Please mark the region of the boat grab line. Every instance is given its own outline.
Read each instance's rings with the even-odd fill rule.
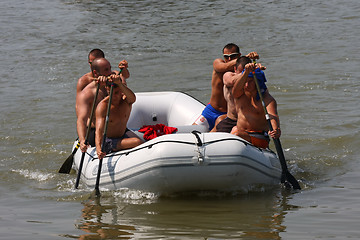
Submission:
[[[162,143],[176,143],[192,145],[194,144],[193,142],[189,142],[174,140],[163,140],[165,141],[160,141],[153,143],[152,144],[130,150],[125,152],[121,152],[113,153],[112,157],[123,155],[127,155],[133,152],[134,152],[147,148],[151,148],[155,145]],[[199,146],[207,145],[223,141],[230,141],[228,140],[238,141],[242,143],[247,146],[248,145],[252,146],[262,152],[264,151],[268,151],[269,152],[274,153],[273,151],[269,149],[265,149],[259,148],[255,146],[252,144],[240,139],[236,138],[226,138],[224,139],[220,139],[212,141],[202,143],[201,140],[196,144]],[[98,158],[93,156],[88,153],[87,153],[92,159],[91,161],[98,159]],[[195,136],[199,137],[198,135],[194,134]]]

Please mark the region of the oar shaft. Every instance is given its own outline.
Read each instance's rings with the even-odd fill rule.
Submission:
[[[281,144],[280,139],[278,138],[273,138],[274,144],[276,148],[279,159],[282,169],[282,173],[281,182],[284,184],[285,180],[289,181],[292,185],[294,189],[298,189],[300,190],[301,188],[297,180],[292,176],[288,170],[285,158]],[[255,71],[253,71],[253,75],[256,87],[264,110],[266,119],[268,123],[270,131],[273,131],[273,129],[270,118],[261,91]]]
[[[104,131],[103,135],[102,144],[101,149],[102,147],[102,152],[105,152],[105,147],[107,132],[108,125],[110,112],[111,106],[112,97],[113,93],[114,83],[111,84],[109,100],[107,108]],[[99,157],[99,163],[98,170],[95,187],[95,192],[96,196],[100,197],[100,192],[99,188],[101,172],[103,159],[102,158],[100,159]]]
[[[91,125],[95,110],[98,95],[99,91],[100,85],[98,82],[97,86],[96,91],[94,98],[90,115],[89,121],[85,138],[85,144],[88,144],[88,141],[91,129]],[[85,152],[83,152],[82,155],[80,162],[80,163],[76,180],[75,187],[77,189],[79,185],[80,178],[81,176],[82,170],[85,154]]]

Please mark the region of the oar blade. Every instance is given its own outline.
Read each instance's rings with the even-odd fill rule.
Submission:
[[[298,182],[295,178],[291,173],[287,171],[285,175],[286,176],[286,180],[292,185],[293,189],[297,190],[301,190],[300,184]]]
[[[71,170],[73,163],[74,154],[72,153],[65,161],[61,167],[58,172],[61,173],[65,174],[69,174]]]
[[[58,172],[60,173],[69,174],[71,170],[73,163],[74,156],[80,146],[80,143],[78,142],[71,154],[65,161],[61,167]]]

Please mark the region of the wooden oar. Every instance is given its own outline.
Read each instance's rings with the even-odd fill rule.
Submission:
[[[300,190],[301,188],[298,182],[295,178],[288,170],[288,169],[284,155],[280,140],[279,138],[273,138],[273,139],[276,149],[280,162],[282,169],[282,171],[281,182],[286,184],[286,182],[290,183],[294,189]],[[254,80],[256,85],[257,91],[258,93],[264,109],[266,119],[268,123],[270,131],[274,131],[270,120],[270,117],[267,111],[265,103],[263,99],[258,81],[256,75],[255,71],[253,71]]]
[[[111,104],[113,92],[114,84],[112,81],[111,85],[109,99],[106,116],[105,123],[104,131],[103,135],[102,144],[101,149],[102,147],[102,152],[105,152],[105,147],[107,131],[109,119]],[[100,193],[99,187],[101,172],[103,159],[102,158],[100,159],[99,157],[99,162],[97,176],[96,180],[95,189],[92,195],[96,194],[95,195],[95,196],[100,197],[101,194]]]

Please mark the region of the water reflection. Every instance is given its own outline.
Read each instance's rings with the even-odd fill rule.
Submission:
[[[83,202],[84,207],[82,211],[82,218],[77,226],[78,229],[82,230],[86,233],[79,236],[79,239],[83,240],[106,239],[131,239],[133,234],[130,232],[136,229],[132,226],[119,224],[117,220],[118,210],[117,206],[108,203],[104,205],[100,204],[100,200],[98,199],[96,200],[90,200]]]
[[[283,223],[287,211],[296,209],[296,206],[288,205],[288,199],[292,197],[291,193],[278,189],[270,191],[244,194],[233,196],[216,196],[212,195],[202,196],[180,196],[169,198],[155,198],[150,201],[141,199],[131,200],[113,194],[94,201],[87,201],[83,203],[82,218],[76,226],[85,232],[79,239],[127,239],[150,238],[157,239],[162,238],[167,239],[171,238],[180,239],[281,239],[280,233],[285,232],[286,227]]]

